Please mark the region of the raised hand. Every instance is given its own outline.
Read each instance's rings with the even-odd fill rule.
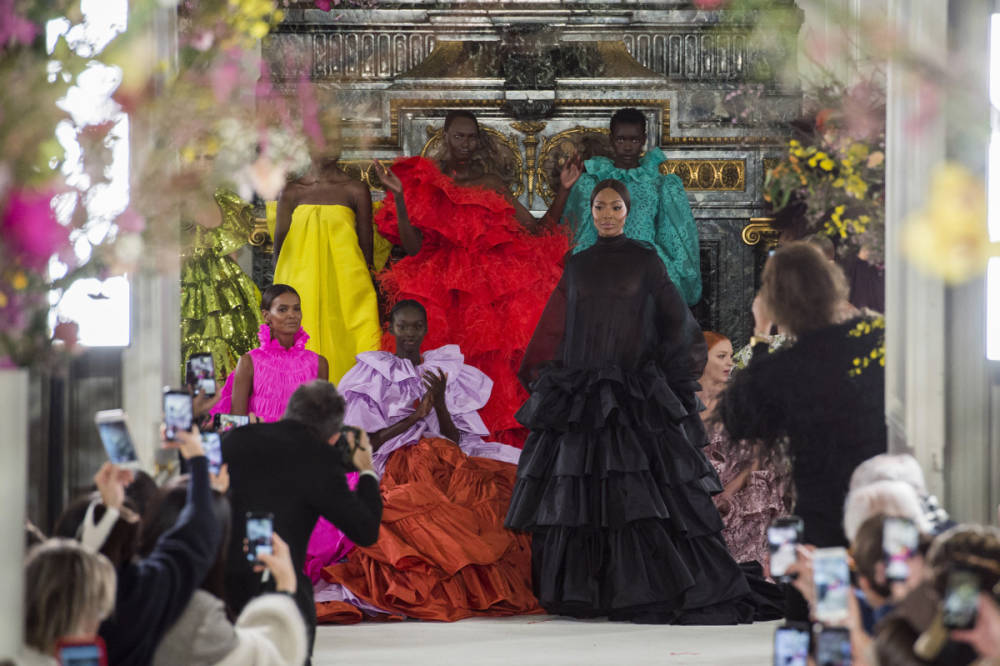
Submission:
[[[575,183],[582,174],[583,170],[582,157],[577,153],[566,161],[560,173],[560,186],[566,190],[570,190]]]
[[[427,416],[433,410],[434,402],[434,396],[431,391],[427,391],[417,406],[414,414],[417,419],[421,419]]]
[[[94,482],[97,487],[104,505],[109,508],[120,509],[124,503],[126,487],[135,479],[132,471],[117,466],[110,462],[105,462],[94,477]]]
[[[429,394],[433,394],[435,403],[443,404],[443,402],[438,403],[438,401],[443,401],[447,382],[447,375],[444,371],[439,369],[437,372],[431,371],[424,374],[422,378],[423,384]]]
[[[377,158],[374,161],[375,170],[380,180],[387,190],[391,191],[395,195],[401,194],[403,188],[402,183],[398,176],[392,172],[391,168],[386,168]]]

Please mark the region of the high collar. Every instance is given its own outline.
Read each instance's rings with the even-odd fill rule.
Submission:
[[[307,341],[310,337],[301,326],[296,333],[292,347],[286,349],[277,338],[272,337],[270,327],[266,324],[261,324],[258,334],[261,349],[271,352],[277,353],[304,350]]]
[[[595,244],[607,247],[614,247],[619,246],[627,242],[628,238],[624,232],[616,236],[608,237],[599,235]]]
[[[630,180],[641,181],[660,177],[659,166],[665,159],[665,155],[660,148],[654,147],[641,158],[637,167],[628,169],[616,167],[612,159],[600,156],[586,160],[585,167],[587,172],[600,179],[614,178],[626,183]]]

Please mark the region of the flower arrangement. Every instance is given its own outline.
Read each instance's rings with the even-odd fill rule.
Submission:
[[[0,366],[31,366],[46,363],[58,348],[71,348],[77,340],[73,325],[50,321],[52,308],[76,279],[158,270],[162,264],[176,261],[180,242],[180,219],[193,219],[213,227],[219,220],[213,194],[220,185],[239,190],[245,196],[281,189],[287,173],[301,168],[311,141],[321,140],[311,86],[300,84],[297,98],[287,100],[270,89],[268,74],[250,66],[256,44],[282,20],[287,0],[130,0],[126,21],[98,39],[90,31],[89,10],[78,0],[0,0],[0,186]],[[100,211],[93,201],[111,187],[115,150],[130,144],[127,208]],[[169,62],[158,59],[154,35],[165,11],[177,11],[180,39],[178,58]],[[98,74],[108,79],[107,95],[81,115],[65,102]],[[143,140],[130,140],[134,130]]]
[[[884,197],[885,165],[884,95],[878,87],[865,83],[846,90],[835,87],[814,93],[812,117],[792,124],[793,136],[787,143],[786,154],[767,174],[763,197],[780,216],[781,211],[796,210],[797,234],[806,235],[817,233],[828,235],[836,243],[856,253],[864,250],[869,262],[881,264],[884,244]]]

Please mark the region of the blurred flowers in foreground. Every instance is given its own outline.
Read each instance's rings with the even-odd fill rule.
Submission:
[[[957,164],[945,163],[937,167],[933,172],[927,201],[923,209],[915,212],[907,219],[902,238],[904,252],[908,260],[921,270],[954,285],[978,277],[985,272],[989,258],[994,250],[989,238],[987,222],[987,199],[982,177]]]

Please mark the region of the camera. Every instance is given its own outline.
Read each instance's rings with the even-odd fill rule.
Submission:
[[[354,454],[360,448],[362,433],[359,428],[353,426],[343,425],[340,430],[341,436],[334,445],[334,449],[338,452],[341,462],[345,469],[350,470],[356,470],[353,461]],[[349,433],[353,437],[348,437]]]

